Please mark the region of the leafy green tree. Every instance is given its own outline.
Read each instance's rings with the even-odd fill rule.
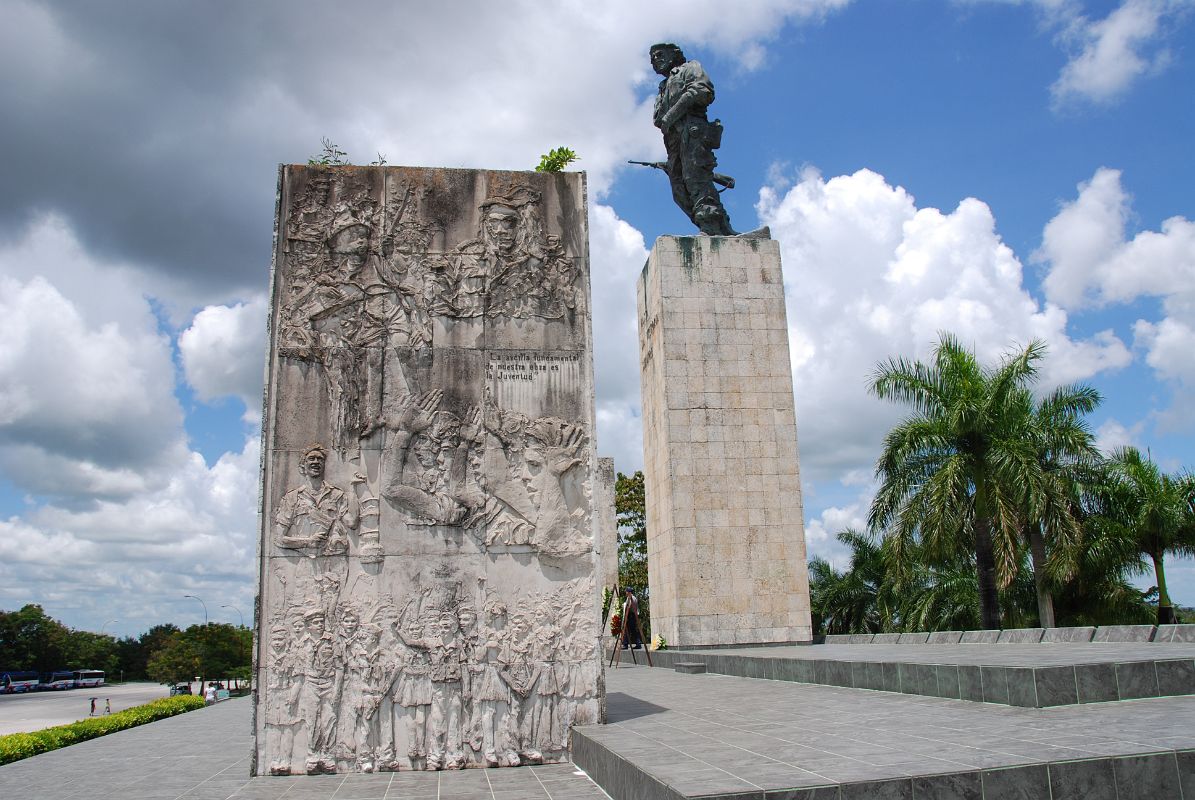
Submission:
[[[650,622],[650,593],[648,579],[647,550],[647,538],[644,477],[641,470],[629,476],[619,472],[616,477],[615,490],[615,506],[617,522],[619,527],[619,587],[630,587],[639,600],[640,618],[647,636]]]
[[[36,604],[28,604],[16,612],[0,612],[0,664],[7,668],[46,672],[62,668],[66,665],[70,649],[71,632],[69,628],[45,614],[41,606]]]
[[[129,640],[129,644],[122,648],[122,667],[125,672],[126,678],[135,679],[144,679],[149,677],[147,670],[148,662],[153,653],[167,644],[174,635],[182,632],[176,625],[169,623],[152,626],[135,640]]]
[[[1161,471],[1157,464],[1134,447],[1123,447],[1114,451],[1106,464],[1105,479],[1097,492],[1097,511],[1092,523],[1111,539],[1131,543],[1138,553],[1148,557],[1152,563],[1158,595],[1157,623],[1172,624],[1176,618],[1166,581],[1164,563],[1165,554],[1195,555],[1195,477],[1188,474],[1169,475]]]
[[[68,641],[66,659],[67,669],[100,669],[110,674],[119,672],[119,648],[115,637],[86,631],[71,631]]]
[[[974,551],[981,625],[986,628],[1000,628],[999,587],[1012,582],[1020,566],[1020,543],[1027,493],[1040,493],[1043,482],[1039,451],[1031,434],[1032,401],[1027,387],[1037,376],[1037,366],[1045,351],[1044,343],[1033,341],[1023,351],[1005,356],[996,368],[982,367],[974,355],[950,334],[942,334],[930,364],[896,358],[878,366],[870,389],[879,397],[912,406],[914,414],[888,432],[876,470],[881,486],[871,506],[869,525],[872,531],[886,533],[896,565],[911,564],[912,551],[921,550],[934,562],[945,563],[964,542]]]
[[[199,649],[195,643],[186,639],[181,632],[172,636],[149,657],[147,668],[148,677],[157,682],[170,684],[180,682],[189,681],[194,677],[203,675],[201,668],[202,659]]]
[[[243,627],[219,623],[192,626],[182,633],[182,638],[193,645],[200,655],[200,672],[194,674],[214,678],[227,677],[231,671],[239,667],[251,665],[252,632]]]

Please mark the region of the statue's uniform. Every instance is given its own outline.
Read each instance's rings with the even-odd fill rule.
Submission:
[[[662,130],[668,158],[667,167],[675,201],[700,230],[710,235],[734,235],[712,178],[717,162],[713,152],[721,143],[721,124],[709,122],[705,111],[714,99],[713,84],[698,61],[689,60],[671,69],[669,75],[660,82],[654,110],[654,123]],[[679,102],[683,111],[675,120],[666,120],[666,116]]]

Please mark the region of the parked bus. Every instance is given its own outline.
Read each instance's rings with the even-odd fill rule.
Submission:
[[[43,673],[41,676],[41,682],[38,688],[42,690],[62,690],[75,688],[75,681],[74,672],[70,671],[56,671],[49,673]]]
[[[103,686],[105,682],[105,672],[96,670],[76,670],[73,674],[76,688],[90,688]]]
[[[13,671],[0,671],[0,693],[21,693],[35,690],[39,683],[39,674],[34,671]]]

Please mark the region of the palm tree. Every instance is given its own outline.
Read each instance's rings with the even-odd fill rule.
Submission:
[[[866,534],[850,529],[837,533],[837,539],[850,549],[850,567],[843,572],[838,572],[824,559],[818,557],[809,561],[811,606],[814,616],[822,625],[826,634],[878,632],[891,629],[891,608],[885,593],[885,574],[884,557],[880,548]]]
[[[924,558],[904,573],[904,577],[891,588],[900,599],[899,608],[900,628],[907,631],[969,630],[980,626],[978,597],[973,554],[959,552],[953,560],[942,563],[932,563]],[[1002,619],[1018,627],[1028,624],[1033,615],[1034,587],[1027,570],[1021,570],[1010,584],[999,592]]]
[[[1152,561],[1158,593],[1158,624],[1173,624],[1175,616],[1165,580],[1164,558],[1167,553],[1195,555],[1195,477],[1189,474],[1169,475],[1162,472],[1155,462],[1133,447],[1123,447],[1114,451],[1106,463],[1105,480],[1098,493],[1096,523],[1110,536],[1127,540],[1135,544],[1138,552],[1149,557]]]
[[[974,550],[981,624],[986,628],[1000,628],[999,585],[1009,585],[1019,569],[1021,530],[1028,516],[1024,511],[1027,493],[1037,493],[1044,484],[1039,449],[1031,433],[1033,404],[1028,388],[1035,378],[1046,345],[1034,340],[1022,351],[1006,356],[996,368],[986,368],[954,336],[942,333],[930,364],[892,359],[878,366],[870,389],[879,397],[910,405],[916,413],[889,431],[875,472],[882,484],[870,508],[869,525],[873,532],[886,531],[896,563],[909,563],[906,557],[920,548],[929,558],[944,562],[963,545]]]
[[[1054,601],[1047,575],[1047,541],[1053,543],[1056,553],[1068,548],[1073,551],[1076,543],[1082,538],[1081,507],[1084,492],[1101,458],[1084,416],[1095,409],[1101,399],[1097,390],[1085,385],[1072,385],[1059,388],[1035,403],[1029,421],[1029,433],[1035,448],[1040,473],[1038,482],[1025,481],[1021,500],[1025,513],[1024,538],[1029,546],[1038,607],[1038,623],[1044,627],[1055,627]]]

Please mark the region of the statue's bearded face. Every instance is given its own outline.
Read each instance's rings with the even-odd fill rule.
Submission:
[[[660,75],[667,75],[677,58],[679,51],[673,48],[660,48],[655,50],[651,51],[650,56],[653,70]]]

